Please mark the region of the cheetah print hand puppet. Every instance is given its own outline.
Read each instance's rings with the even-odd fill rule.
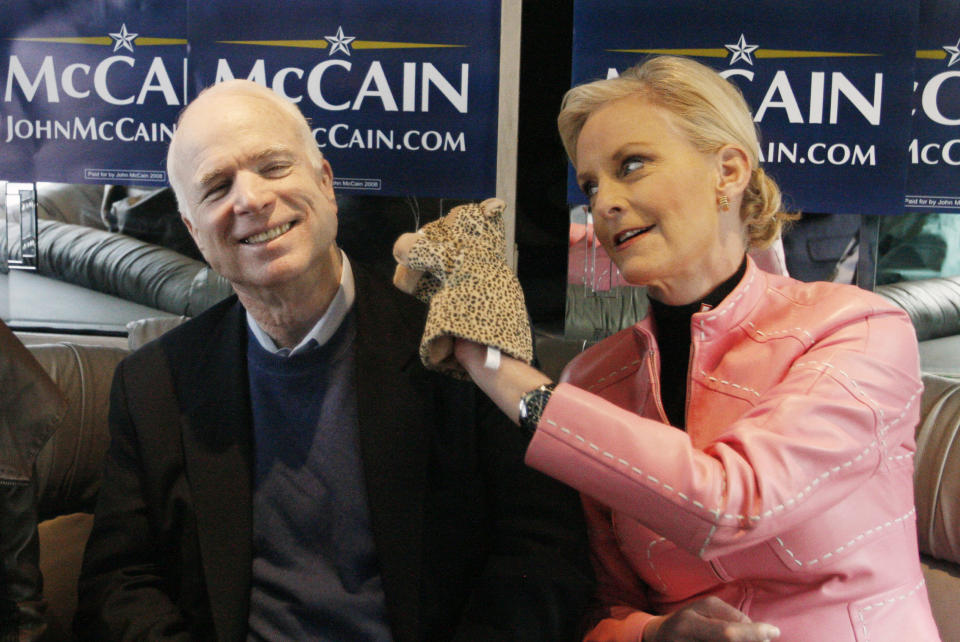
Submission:
[[[454,338],[458,337],[496,348],[530,364],[533,355],[531,331],[520,284],[505,260],[505,234],[502,214],[506,204],[498,199],[488,199],[481,204],[471,203],[453,208],[447,215],[422,227],[418,232],[401,235],[394,245],[394,256],[398,263],[394,276],[394,285],[430,304],[420,348],[420,357],[425,366],[461,378],[468,377],[453,355]]]

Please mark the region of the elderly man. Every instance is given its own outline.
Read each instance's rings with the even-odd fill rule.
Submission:
[[[522,465],[523,439],[472,385],[424,370],[416,357],[425,315],[420,303],[348,260],[336,244],[337,212],[331,167],[318,150],[305,119],[294,105],[252,82],[237,79],[208,88],[183,112],[168,154],[168,172],[186,225],[207,261],[232,284],[237,294],[128,357],[117,369],[111,401],[112,443],[81,578],[76,633],[88,639],[307,640],[560,640],[573,634],[590,585],[579,504],[571,493]]]

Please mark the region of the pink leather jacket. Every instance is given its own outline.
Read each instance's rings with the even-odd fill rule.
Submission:
[[[670,612],[693,600],[714,594],[753,618],[779,626],[783,642],[940,640],[929,606],[917,548],[912,473],[921,390],[916,341],[908,316],[876,295],[852,286],[802,282],[761,272],[750,260],[743,280],[718,307],[693,315],[685,431],[667,425],[659,393],[659,357],[652,321],[645,320],[601,342],[572,361],[547,406],[526,457],[528,464],[580,490],[585,502],[605,616],[588,635],[587,640],[638,640],[650,615]]]

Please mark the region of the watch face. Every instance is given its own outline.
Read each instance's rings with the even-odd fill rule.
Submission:
[[[536,426],[539,422],[543,411],[551,395],[554,385],[548,384],[528,392],[521,398],[519,410],[519,416],[520,424],[531,431],[535,430]]]

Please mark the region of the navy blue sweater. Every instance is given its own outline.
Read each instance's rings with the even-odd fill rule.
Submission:
[[[248,338],[249,376],[254,429],[255,469],[253,501],[254,553],[250,619],[250,640],[390,640],[384,597],[371,530],[359,448],[353,348],[356,324],[352,311],[327,343],[289,357],[277,356],[263,349],[251,332]]]

